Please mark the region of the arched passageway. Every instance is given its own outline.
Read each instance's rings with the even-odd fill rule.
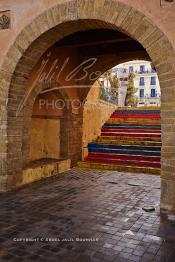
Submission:
[[[66,85],[75,87],[71,89],[65,88],[62,95],[65,97],[83,100],[87,95],[89,89],[79,89],[78,86],[90,86],[95,81],[95,77],[90,79],[82,77],[82,70],[78,77],[78,82],[74,77],[70,77],[69,73],[83,61],[93,56],[98,56],[97,63],[94,63],[92,67],[88,67],[88,75],[98,71],[102,73],[115,64],[117,59],[118,63],[134,58],[151,59],[157,70],[162,90],[162,106],[161,110],[162,124],[162,193],[161,204],[163,208],[170,209],[174,209],[175,205],[174,190],[174,150],[175,146],[174,135],[172,131],[174,126],[174,71],[175,54],[171,44],[162,31],[140,12],[128,6],[118,2],[108,1],[72,1],[60,4],[48,10],[33,20],[33,22],[23,29],[9,50],[5,58],[0,72],[1,90],[1,107],[4,112],[0,115],[2,124],[0,132],[1,142],[1,150],[0,154],[1,160],[1,191],[8,190],[21,185],[22,177],[22,170],[29,160],[29,143],[31,118],[34,102],[36,98],[42,90],[48,87],[46,82],[39,81],[34,73],[39,72],[43,78],[48,77],[50,66],[54,61],[57,50],[61,55],[59,58],[59,65],[63,65],[67,56],[71,57],[69,68],[62,68],[65,70],[62,75],[68,74],[69,78]],[[69,117],[65,124],[68,144],[67,156],[76,161],[79,155],[81,147],[82,125],[82,108],[75,112],[70,107]],[[65,87],[65,79],[59,75],[59,84]],[[40,65],[40,71],[36,71],[39,63]],[[60,52],[63,47],[65,52]],[[98,30],[95,33],[91,30]],[[56,72],[52,77],[53,81]],[[74,134],[70,131],[74,129]],[[85,31],[88,31],[85,37]],[[82,32],[81,35],[76,32]]]

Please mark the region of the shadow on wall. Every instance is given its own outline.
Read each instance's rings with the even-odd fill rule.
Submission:
[[[83,146],[82,154],[82,158],[86,157],[88,153],[87,146],[88,143],[91,142],[97,138],[101,133],[101,128],[103,124],[107,121],[112,113],[116,108],[117,106],[99,99],[100,86],[98,81],[96,81],[89,92],[86,102],[84,106],[83,117],[83,135],[82,148]]]

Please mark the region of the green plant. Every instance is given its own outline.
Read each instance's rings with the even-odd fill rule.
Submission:
[[[116,104],[118,104],[118,97],[119,85],[119,81],[117,77],[117,76],[112,74],[112,69],[111,69],[107,71],[103,74],[103,77],[109,81],[110,85],[110,91],[106,91],[105,89],[105,95],[103,94],[101,95],[106,97],[104,98],[108,100],[109,97],[112,97],[113,102]]]
[[[103,87],[101,82],[99,81],[98,81],[100,85],[100,99],[106,101],[107,101],[107,96],[105,88]]]

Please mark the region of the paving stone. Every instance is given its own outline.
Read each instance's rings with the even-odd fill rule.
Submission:
[[[84,170],[74,168],[60,175],[40,181],[36,182],[17,191],[1,194],[0,209],[0,230],[1,234],[0,241],[0,261],[7,261],[18,262],[23,261],[52,262],[56,261],[67,262],[81,262],[85,261],[92,262],[148,261],[173,261],[175,242],[175,236],[174,231],[175,223],[170,214],[161,214],[157,207],[154,213],[143,212],[142,207],[152,203],[154,206],[159,204],[160,194],[160,190],[154,189],[160,185],[160,180],[159,176],[139,174],[125,174],[112,171]],[[128,186],[128,183],[133,183],[133,180],[142,185],[138,187],[132,186]],[[97,242],[80,240],[85,239],[98,238]],[[28,238],[38,239],[38,241],[31,242],[24,240]],[[106,181],[114,181],[118,183],[114,186]],[[16,240],[22,238],[21,242]]]
[[[151,206],[144,206],[142,209],[147,212],[151,212],[155,211],[155,207]]]

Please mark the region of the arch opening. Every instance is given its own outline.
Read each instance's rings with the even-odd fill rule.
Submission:
[[[53,119],[57,114],[59,121],[63,117],[63,113],[53,112],[53,110],[58,111],[59,103],[62,103],[62,110],[69,114],[76,116],[80,114],[83,122],[83,112],[85,102],[88,96],[94,101],[93,92],[90,92],[92,84],[96,85],[96,81],[103,72],[111,67],[111,65],[125,61],[131,58],[140,59],[144,57],[148,59],[149,57],[147,53],[141,45],[134,40],[119,31],[110,29],[93,29],[74,33],[64,38],[56,43],[48,50],[44,54],[34,67],[31,73],[28,83],[27,88],[29,95],[26,99],[26,104],[30,98],[30,95],[36,87],[36,82],[38,81],[41,93],[45,96],[45,99],[40,96],[34,104],[34,108],[38,105],[36,110],[42,110],[39,113],[40,117],[48,119],[48,115]],[[72,152],[67,153],[66,157],[70,156],[73,164],[80,160],[82,148],[81,143],[78,143],[73,157]],[[44,155],[49,157],[47,146],[40,140],[40,148],[44,159]],[[24,167],[30,160],[35,160],[27,151],[24,155],[28,158],[23,159]],[[30,149],[34,155],[38,154],[39,159],[42,155],[36,151],[35,140],[33,140],[34,144]],[[38,72],[42,71],[41,70],[43,64],[44,69],[38,79]],[[82,141],[82,135],[80,133],[77,140]],[[33,111],[33,118],[35,118],[32,122],[36,121],[36,114]],[[43,103],[47,112],[43,113]],[[62,93],[62,98],[58,98],[60,93]],[[97,135],[95,131],[92,130],[92,134]],[[56,99],[52,97],[54,92]],[[39,133],[42,139],[44,135]],[[58,157],[62,157],[62,155],[57,154]],[[108,111],[110,112],[113,107],[111,107]],[[58,150],[59,145],[55,144]],[[28,137],[25,141],[29,141]],[[96,97],[97,101],[100,98]],[[65,99],[62,99],[64,95]]]

